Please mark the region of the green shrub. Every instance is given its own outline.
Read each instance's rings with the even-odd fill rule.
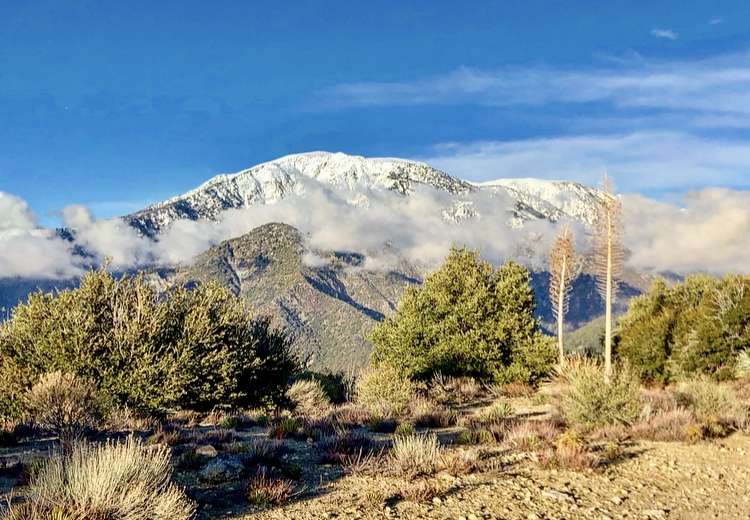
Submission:
[[[25,397],[25,406],[27,412],[34,423],[44,429],[52,431],[58,434],[62,443],[68,447],[72,441],[80,438],[89,430],[93,430],[99,426],[103,416],[102,401],[94,384],[70,374],[64,374],[58,371],[43,376],[27,393]]]
[[[399,436],[409,436],[415,434],[415,429],[414,425],[408,422],[403,422],[397,425],[395,430],[394,435]]]
[[[393,367],[388,365],[365,370],[356,381],[356,401],[374,417],[386,418],[400,415],[404,413],[414,393],[415,388],[412,382]]]
[[[510,261],[497,269],[480,260],[476,252],[453,248],[441,268],[427,277],[422,286],[407,289],[395,315],[380,323],[371,334],[374,364],[394,367],[407,377],[427,381],[437,372],[450,376],[470,376],[481,380],[502,383],[514,381],[535,382],[548,373],[556,358],[550,340],[542,336],[534,316],[534,296],[529,284],[529,272],[521,266]]]
[[[649,292],[633,300],[628,311],[619,321],[619,330],[616,338],[618,355],[626,360],[643,380],[665,383],[696,375],[706,375],[718,380],[733,378],[738,354],[750,346],[750,277],[730,276],[721,279],[698,275],[689,277],[682,283],[669,288],[663,280],[655,282]]]
[[[157,520],[187,520],[194,517],[195,507],[187,498],[184,493],[170,482],[172,471],[168,447],[146,447],[131,437],[122,443],[110,443],[99,445],[77,444],[70,454],[54,457],[33,477],[27,493],[28,503],[17,508],[24,508],[24,517],[14,511],[16,507],[11,508],[8,518],[81,519],[105,518],[112,520],[152,519]]]
[[[287,396],[294,407],[294,411],[307,417],[317,417],[327,414],[331,409],[331,403],[323,389],[320,383],[314,380],[301,380],[295,382],[287,391]]]
[[[562,371],[561,376],[567,384],[561,395],[561,406],[566,419],[573,425],[586,428],[619,424],[632,424],[640,415],[639,383],[637,377],[626,367],[620,367],[614,371],[609,382],[605,383],[603,370],[596,362],[583,359],[568,361]]]
[[[269,428],[268,436],[273,439],[282,439],[295,436],[299,434],[302,428],[302,425],[298,419],[291,417],[283,417],[280,421]]]
[[[495,435],[491,431],[483,429],[471,429],[460,431],[455,440],[456,444],[465,445],[492,444],[496,441]]]
[[[20,398],[44,373],[57,371],[76,374],[91,381],[118,406],[127,405],[139,411],[166,408],[209,410],[217,405],[247,407],[283,403],[287,386],[299,367],[286,336],[272,328],[268,319],[251,319],[240,301],[224,288],[211,283],[191,289],[177,288],[161,296],[141,276],[116,279],[103,270],[85,274],[78,288],[53,294],[36,293],[15,309],[10,320],[0,327],[0,415],[18,415]]]
[[[484,423],[500,423],[512,417],[515,412],[512,406],[506,402],[496,402],[491,405],[480,412],[479,416]]]

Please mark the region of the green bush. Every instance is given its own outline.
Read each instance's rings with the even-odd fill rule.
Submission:
[[[508,262],[497,269],[480,259],[475,251],[453,248],[441,268],[427,277],[422,286],[407,289],[395,315],[380,323],[370,335],[374,345],[373,360],[376,365],[390,365],[406,376],[415,379],[428,380],[436,373],[452,376],[470,376],[485,381],[504,383],[513,381],[534,382],[548,373],[556,358],[550,340],[542,335],[533,314],[535,304],[528,271],[516,263]]]
[[[561,371],[561,376],[565,384],[561,397],[561,407],[566,419],[574,426],[586,428],[622,424],[632,424],[638,417],[641,410],[638,379],[633,372],[626,367],[620,367],[614,371],[609,382],[605,383],[603,369],[596,362],[585,359],[568,361]]]
[[[404,413],[415,391],[413,383],[392,366],[380,366],[382,367],[371,368],[363,372],[358,379],[356,385],[356,401],[374,417],[387,418],[400,415]]]
[[[696,375],[706,375],[718,380],[734,377],[738,353],[750,347],[750,277],[730,276],[721,279],[698,275],[687,278],[684,283],[669,287],[661,279],[655,282],[649,292],[633,300],[627,313],[620,319],[616,343],[617,355],[627,360],[642,380],[664,383]]]
[[[219,405],[250,407],[284,402],[286,388],[299,367],[286,336],[272,328],[268,319],[251,319],[239,299],[216,284],[201,285],[191,290],[178,288],[161,295],[140,276],[115,279],[103,270],[84,275],[79,288],[52,294],[36,293],[15,309],[10,320],[0,327],[0,417],[20,414],[20,397],[45,373],[59,370],[91,380],[117,405],[127,405],[138,410],[152,410],[166,407],[207,410]]]

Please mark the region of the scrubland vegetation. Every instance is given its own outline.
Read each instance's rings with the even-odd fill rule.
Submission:
[[[305,372],[285,336],[264,319],[251,317],[230,293],[210,284],[159,295],[140,277],[117,280],[100,270],[86,276],[80,288],[53,295],[36,295],[13,311],[12,319],[0,327],[0,453],[21,453],[16,464],[0,465],[0,475],[13,477],[17,490],[0,509],[0,519],[110,520],[210,518],[256,512],[315,496],[339,478],[361,483],[357,507],[378,511],[395,502],[440,503],[465,475],[495,474],[512,465],[597,474],[638,453],[632,446],[645,441],[697,443],[750,431],[750,280],[743,278],[694,277],[672,287],[660,282],[632,305],[615,330],[613,371],[605,383],[605,364],[598,358],[565,357],[560,364],[554,340],[541,334],[533,317],[534,301],[525,269],[511,262],[495,269],[470,251],[453,249],[442,268],[405,294],[398,311],[374,330],[372,366],[353,377]]]

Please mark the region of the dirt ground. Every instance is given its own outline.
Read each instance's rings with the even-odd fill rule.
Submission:
[[[427,518],[460,520],[493,519],[607,519],[630,518],[655,519],[727,519],[750,518],[750,437],[736,434],[726,439],[695,444],[640,442],[628,446],[622,460],[602,471],[585,473],[541,469],[527,460],[498,452],[497,457],[499,467],[493,471],[455,478],[448,475],[437,475],[448,490],[426,504],[399,500],[397,486],[383,478],[348,476],[327,485],[312,498],[304,498],[282,507],[235,517],[242,520],[384,518],[414,519]]]

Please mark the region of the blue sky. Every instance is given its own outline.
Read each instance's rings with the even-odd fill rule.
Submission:
[[[87,204],[99,217],[121,214],[188,189],[219,172],[230,172],[289,153],[320,150],[424,159],[462,177],[480,181],[503,176],[537,176],[594,182],[606,167],[622,189],[664,198],[710,185],[750,189],[750,23],[750,3],[743,1],[562,1],[444,2],[440,1],[132,2],[38,0],[34,2],[0,2],[0,189],[26,199],[44,223],[55,223],[55,212],[72,203]]]

